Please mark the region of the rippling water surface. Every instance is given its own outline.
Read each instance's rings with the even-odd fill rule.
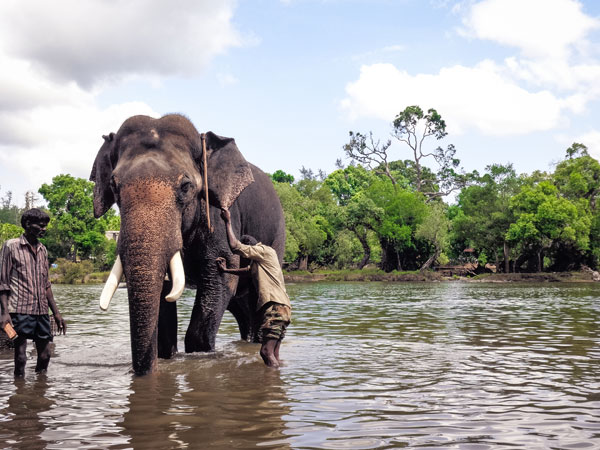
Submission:
[[[232,316],[227,313],[218,337],[216,354],[183,354],[183,339],[194,297],[190,290],[178,304],[180,329],[180,353],[173,360],[160,360],[157,375],[135,378],[131,372],[126,290],[119,290],[108,313],[99,312],[97,304],[102,286],[54,286],[55,295],[69,326],[68,335],[57,337],[48,376],[34,375],[35,353],[31,348],[25,381],[13,381],[12,351],[0,350],[0,447],[20,449],[113,448],[181,448],[370,449],[375,448],[546,449],[600,449],[600,284],[482,284],[460,283],[381,283],[289,284],[288,289],[293,305],[293,323],[280,351],[285,365],[279,370],[266,369],[258,355],[258,345],[241,342]]]

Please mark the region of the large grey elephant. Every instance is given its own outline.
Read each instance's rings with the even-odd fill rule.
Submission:
[[[285,242],[285,224],[280,202],[269,177],[259,169],[245,160],[232,139],[218,136],[210,132],[200,135],[190,121],[182,115],[172,114],[156,119],[146,116],[134,116],[126,120],[117,132],[104,137],[104,143],[97,154],[90,178],[94,183],[94,215],[99,218],[115,203],[119,206],[121,221],[117,260],[102,294],[101,308],[106,309],[122,274],[126,276],[129,304],[132,358],[134,373],[141,375],[156,371],[157,357],[170,358],[177,350],[177,316],[175,300],[182,294],[185,283],[196,286],[196,297],[185,341],[185,352],[214,351],[216,335],[226,308],[232,312],[238,323],[242,339],[255,341],[257,337],[257,322],[255,318],[256,291],[250,281],[220,272],[215,261],[216,257],[225,257],[229,267],[238,267],[241,261],[230,250],[223,221],[220,217],[220,207],[229,208],[236,235],[248,234],[276,249],[281,263]]]

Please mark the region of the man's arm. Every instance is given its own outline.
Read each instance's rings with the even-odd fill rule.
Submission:
[[[12,327],[12,322],[8,310],[8,291],[2,291],[0,294],[0,328],[3,329],[6,323],[10,323]]]
[[[51,287],[49,286],[46,290],[46,295],[49,307],[53,314],[55,322],[56,322],[59,334],[66,334],[67,326],[59,311],[55,301]]]
[[[249,274],[251,266],[247,266],[242,268],[233,269],[235,268],[227,268],[225,259],[221,257],[220,257],[216,259],[216,260],[219,270],[225,273],[229,273],[235,275],[241,276]]]
[[[6,323],[10,323],[12,325],[8,307],[8,299],[10,291],[10,273],[12,269],[11,259],[9,249],[5,241],[0,251],[0,328],[3,329]]]
[[[225,223],[226,227],[228,241],[231,249],[235,249],[239,247],[240,243],[234,233],[232,228],[231,221],[230,212],[225,208],[221,208],[221,216]]]

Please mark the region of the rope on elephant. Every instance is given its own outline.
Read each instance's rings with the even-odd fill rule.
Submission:
[[[208,185],[207,173],[208,171],[207,161],[206,138],[206,133],[201,134],[203,156],[204,174],[205,201],[206,205],[206,213],[209,232],[213,232],[212,225],[211,227],[210,213]]]

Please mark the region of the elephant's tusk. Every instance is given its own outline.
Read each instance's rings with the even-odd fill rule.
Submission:
[[[169,302],[173,302],[177,300],[182,294],[184,290],[185,286],[185,276],[181,254],[178,250],[171,260],[169,265],[171,274],[172,283],[172,287],[171,292],[164,299]]]
[[[119,256],[117,255],[115,262],[107,280],[104,287],[100,297],[100,308],[104,311],[106,311],[118,286],[121,277],[123,273],[123,267]]]

